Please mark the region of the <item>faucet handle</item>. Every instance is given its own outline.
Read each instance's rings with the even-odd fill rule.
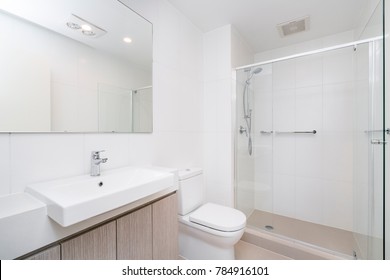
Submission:
[[[92,151],[91,153],[92,157],[99,158],[100,157],[100,153],[105,152],[105,150],[100,150],[98,151]]]

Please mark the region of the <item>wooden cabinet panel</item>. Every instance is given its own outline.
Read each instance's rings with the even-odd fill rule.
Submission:
[[[67,241],[61,244],[62,254],[62,259],[67,260],[93,260],[116,259],[116,221],[111,221],[113,222],[108,223],[74,238]]]
[[[176,193],[156,202],[152,205],[153,209],[152,218],[153,216],[153,259],[178,259],[178,231],[177,208],[177,197]]]
[[[142,259],[144,260],[153,258],[152,249],[152,206],[150,205],[118,219],[117,222],[117,258],[122,260],[124,259],[133,260]]]
[[[60,245],[57,245],[42,251],[27,258],[25,259],[28,260],[59,260],[61,259],[60,250]]]

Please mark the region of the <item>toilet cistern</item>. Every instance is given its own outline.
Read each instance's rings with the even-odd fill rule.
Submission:
[[[105,151],[103,150],[99,151],[92,151],[91,154],[91,170],[90,175],[93,176],[100,176],[100,164],[103,163],[107,162],[108,158],[101,158],[99,154]]]

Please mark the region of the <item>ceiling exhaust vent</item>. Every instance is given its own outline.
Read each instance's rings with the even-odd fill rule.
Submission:
[[[281,37],[283,37],[301,32],[309,30],[310,21],[310,17],[306,15],[306,17],[301,18],[282,23],[277,25],[277,28]]]

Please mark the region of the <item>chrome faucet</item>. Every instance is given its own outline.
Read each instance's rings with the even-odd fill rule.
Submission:
[[[103,163],[107,162],[108,158],[101,158],[100,155],[101,152],[104,152],[104,150],[100,151],[92,151],[91,154],[91,171],[90,175],[93,176],[100,176],[100,164]]]

